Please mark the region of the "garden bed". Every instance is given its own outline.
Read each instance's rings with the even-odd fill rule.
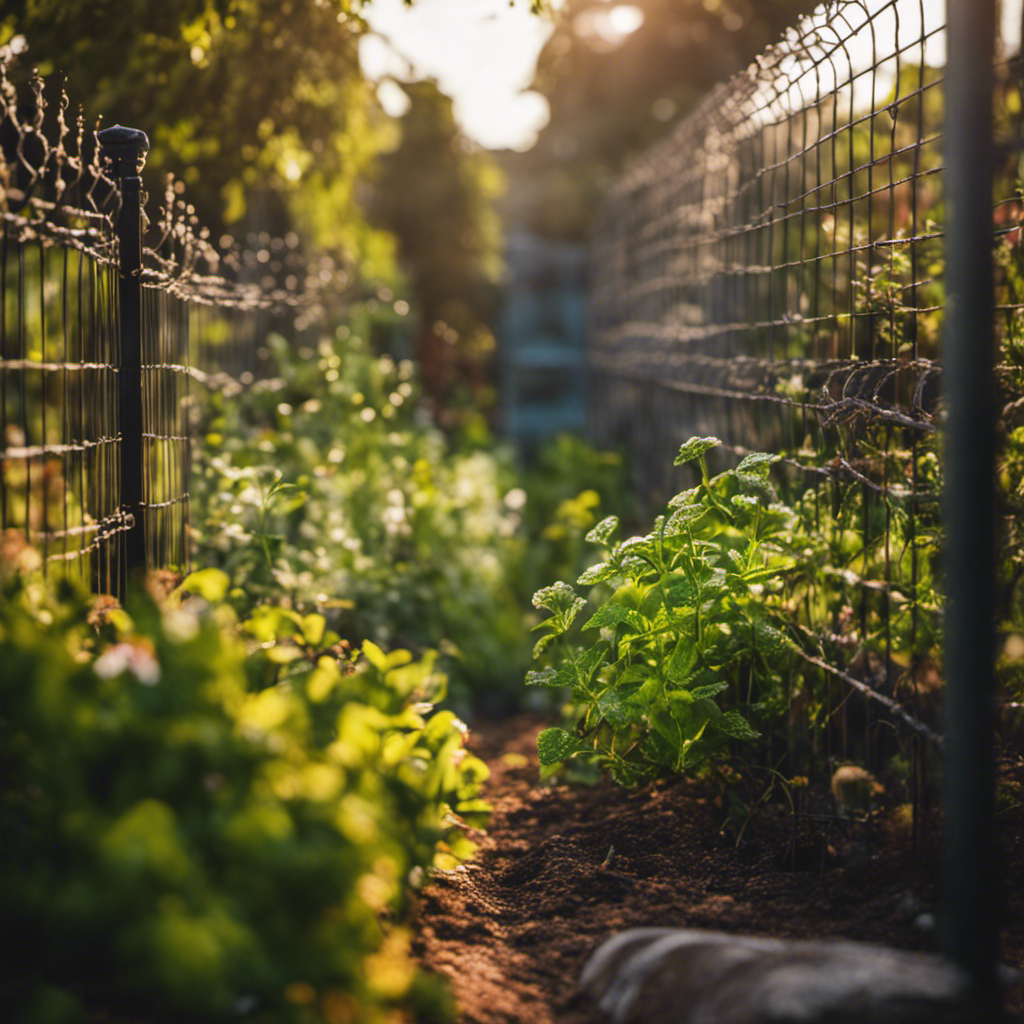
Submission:
[[[424,966],[450,979],[464,1024],[593,1024],[593,1013],[574,1002],[574,982],[589,953],[611,932],[634,925],[689,926],[786,937],[836,936],[924,950],[934,938],[920,927],[921,915],[935,910],[938,891],[939,846],[933,836],[922,841],[916,854],[907,834],[881,815],[866,846],[857,826],[806,827],[798,838],[798,871],[783,866],[792,824],[787,815],[769,810],[752,818],[739,847],[720,830],[726,814],[712,788],[681,778],[631,791],[606,783],[591,786],[541,785],[534,741],[542,723],[524,716],[499,723],[481,723],[469,743],[493,771],[485,793],[495,811],[474,862],[435,877],[419,899],[417,953]],[[1003,958],[1009,964],[1024,966],[1024,818],[1019,795],[1024,768],[1019,759],[1003,764],[1001,774],[1018,796],[1004,805],[998,820],[1005,867]],[[1010,1008],[1019,1018],[1022,1003],[1017,993]]]

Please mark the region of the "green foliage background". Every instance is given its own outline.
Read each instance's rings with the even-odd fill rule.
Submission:
[[[128,613],[114,606],[92,607],[68,584],[53,598],[39,579],[6,570],[0,612],[0,655],[4,662],[0,755],[4,780],[0,803],[6,853],[0,873],[0,915],[5,933],[20,938],[3,963],[6,1006],[18,1021],[46,1024],[84,1020],[87,1006],[180,1019],[227,1020],[249,1011],[255,1020],[310,1022],[337,1019],[342,1010],[361,1020],[384,1020],[388,1006],[418,1007],[433,1020],[445,1016],[443,993],[412,967],[401,917],[411,879],[435,863],[447,866],[471,849],[451,814],[480,816],[477,788],[487,769],[463,750],[464,729],[449,711],[430,715],[430,702],[445,691],[431,654],[416,663],[406,651],[386,656],[369,643],[357,665],[318,615],[299,617],[268,604],[242,623],[223,599],[228,577],[214,569],[196,573],[169,603],[137,594]]]
[[[309,345],[292,349],[281,336],[269,338],[279,375],[254,386],[243,401],[213,393],[195,499],[200,562],[227,570],[234,584],[229,599],[241,611],[271,597],[295,608],[321,611],[342,635],[358,643],[365,637],[384,647],[435,648],[447,653],[453,696],[463,706],[498,710],[515,705],[529,655],[525,614],[530,594],[555,572],[578,572],[585,554],[582,536],[595,524],[597,504],[621,508],[622,461],[567,438],[554,440],[535,469],[524,474],[509,448],[455,445],[437,428],[420,400],[420,386],[413,362],[376,353],[367,339],[378,314],[367,311]]]

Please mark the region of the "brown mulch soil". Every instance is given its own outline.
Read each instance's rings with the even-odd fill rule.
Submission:
[[[788,814],[770,809],[751,820],[739,847],[721,832],[725,814],[711,787],[681,778],[630,792],[604,782],[592,787],[540,784],[535,742],[542,723],[522,716],[502,723],[479,725],[469,746],[490,765],[492,773],[485,795],[495,810],[474,862],[436,876],[420,895],[416,949],[423,966],[450,980],[465,1024],[593,1024],[594,1015],[573,1000],[575,979],[589,954],[610,933],[632,926],[700,927],[731,932],[799,938],[830,936],[882,942],[906,948],[931,948],[934,939],[915,924],[917,916],[936,907],[938,858],[933,844],[914,854],[907,834],[879,821],[867,845],[843,826],[808,825],[799,838],[795,870],[785,861],[792,825]],[[1024,817],[1019,804],[999,816],[1005,876],[1003,962],[1024,967]],[[1022,1009],[1018,993],[1011,1000],[1015,1020]]]

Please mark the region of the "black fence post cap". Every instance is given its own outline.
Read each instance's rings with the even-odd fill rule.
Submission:
[[[146,133],[140,130],[115,124],[98,132],[97,137],[101,145],[101,153],[104,160],[109,162],[116,177],[124,177],[137,175],[145,162],[145,156],[149,149],[149,141]]]

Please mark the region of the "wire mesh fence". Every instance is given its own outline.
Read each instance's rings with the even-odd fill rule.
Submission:
[[[781,454],[785,497],[828,553],[817,578],[793,596],[805,678],[818,672],[817,686],[785,686],[799,739],[790,772],[808,764],[798,750],[869,765],[880,772],[897,760],[916,824],[930,752],[940,745],[936,693],[940,682],[938,569],[941,468],[935,443],[942,420],[939,338],[944,304],[943,103],[944,5],[915,0],[842,0],[822,6],[746,72],[714,91],[668,138],[644,154],[614,185],[604,205],[594,238],[590,352],[595,438],[631,452],[639,489],[659,505],[687,482],[670,464],[679,444],[695,434],[719,437],[726,461],[760,450]],[[1000,368],[1006,430],[1014,427],[1022,404],[1017,352],[1021,324],[1020,62],[1004,44],[995,69],[998,170],[991,225],[1002,321]],[[1011,506],[1005,505],[1004,529],[1014,530]]]
[[[125,465],[126,420],[121,385],[125,374],[122,240],[118,235],[122,190],[82,114],[70,122],[66,94],[49,104],[42,79],[34,78],[29,96],[19,95],[6,74],[6,60],[0,56],[0,420],[3,424],[0,520],[7,558],[27,545],[40,552],[46,571],[76,576],[97,592],[124,595],[133,530],[141,532],[145,566],[180,573],[189,568],[190,490],[194,433],[204,390],[244,388],[266,372],[270,357],[263,340],[274,327],[295,328],[315,319],[317,304],[296,239],[251,238],[252,248],[218,255],[175,182],[169,179],[160,209],[150,225],[143,211],[135,231],[144,230],[141,272],[126,283],[139,289],[141,421],[137,425],[138,467]],[[135,510],[125,506],[125,481],[137,475],[142,497]]]

